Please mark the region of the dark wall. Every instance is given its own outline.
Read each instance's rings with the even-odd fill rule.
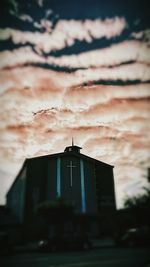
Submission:
[[[116,206],[115,199],[114,182],[113,171],[113,167],[104,165],[105,164],[96,164],[95,168],[97,187],[97,195],[98,205],[99,211],[107,212],[109,210],[115,210]]]
[[[12,215],[14,215],[17,217],[18,221],[18,222],[22,223],[24,219],[24,213],[25,199],[26,181],[26,174],[27,168],[25,164],[24,167],[20,173],[16,180],[12,186],[12,187],[8,193],[7,196],[7,206],[10,210]]]
[[[32,217],[32,216],[35,212],[38,203],[45,201],[45,197],[47,194],[46,188],[47,182],[47,158],[45,157],[41,158],[36,158],[28,160],[27,167],[27,178],[26,189],[27,187],[26,194],[26,213],[25,215],[27,220]]]
[[[57,174],[57,158],[51,158],[47,157],[47,171],[46,188],[46,193],[45,197],[48,201],[55,200],[57,196],[57,182],[56,178]]]
[[[86,200],[87,212],[90,213],[97,213],[97,207],[96,190],[96,180],[95,169],[94,162],[92,162],[84,160],[84,168],[85,184],[85,188],[86,188],[85,192]]]

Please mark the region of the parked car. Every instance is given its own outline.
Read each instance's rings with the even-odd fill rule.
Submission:
[[[50,251],[54,252],[58,250],[65,250],[80,249],[87,250],[92,248],[92,244],[87,235],[83,234],[71,233],[64,233],[64,234],[57,236],[59,235],[56,235],[50,238],[44,240],[40,240],[38,244],[38,250],[41,251]]]
[[[121,236],[116,239],[117,246],[118,245],[119,245],[127,247],[144,246],[150,246],[150,230],[146,227],[142,227],[140,228],[135,228],[129,229]]]

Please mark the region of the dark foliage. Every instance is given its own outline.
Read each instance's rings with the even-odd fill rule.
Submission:
[[[136,220],[138,226],[146,225],[150,226],[150,220],[149,216],[150,212],[150,189],[147,189],[146,187],[144,194],[136,196],[135,197],[129,198],[125,200],[125,208],[128,208],[131,212],[132,215]]]
[[[50,224],[51,223],[64,222],[72,218],[74,212],[74,208],[72,204],[66,201],[62,198],[58,198],[57,200],[53,201],[42,202],[42,203],[38,205],[37,210],[36,212],[46,218]]]

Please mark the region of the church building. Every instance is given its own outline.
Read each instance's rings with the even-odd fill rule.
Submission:
[[[116,208],[114,183],[113,170],[113,166],[110,165],[80,153],[81,147],[80,147],[73,144],[65,148],[64,152],[60,153],[26,159],[20,171],[7,194],[7,205],[15,216],[17,216],[20,223],[22,223],[32,217],[37,206],[39,204],[46,201],[53,201],[60,197],[61,197],[74,205],[76,214],[84,214],[93,215],[114,212]]]

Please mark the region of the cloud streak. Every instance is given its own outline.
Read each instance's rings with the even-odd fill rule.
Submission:
[[[55,30],[51,29],[51,34],[49,28],[49,32],[39,33],[41,32],[23,32],[9,28],[2,30],[1,28],[0,39],[2,40],[6,40],[10,38],[12,39],[13,43],[18,44],[23,44],[28,43],[33,44],[38,51],[42,51],[47,53],[61,49],[67,46],[73,45],[76,40],[81,41],[85,40],[86,42],[90,42],[94,39],[98,39],[104,37],[109,39],[118,35],[120,35],[126,26],[126,22],[124,18],[115,17],[115,18],[103,20],[99,19],[93,20],[78,21],[74,20],[59,20],[54,29]]]
[[[93,51],[88,52],[79,54],[80,55],[63,56],[58,58],[53,57],[49,57],[47,61],[49,63],[61,66],[76,68],[86,68],[93,67],[108,66],[112,66],[121,64],[130,61],[135,61],[147,64],[150,64],[150,48],[145,44],[141,42],[133,40],[129,40],[131,41],[125,41],[121,43],[113,45],[110,47],[102,49],[98,49]]]

